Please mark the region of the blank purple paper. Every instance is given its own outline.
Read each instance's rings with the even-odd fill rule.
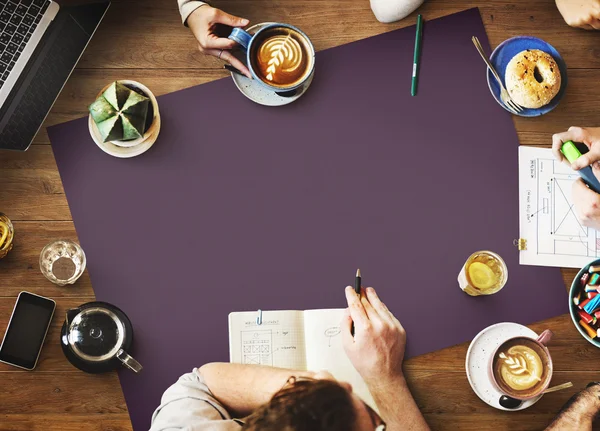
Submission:
[[[136,332],[132,355],[146,367],[139,376],[122,369],[121,380],[135,430],[146,430],[163,391],[182,374],[209,361],[228,361],[227,314],[232,311],[345,307],[343,288],[352,283],[357,266],[361,269],[365,285],[372,285],[407,329],[409,357],[468,341],[484,327],[504,320],[526,324],[567,312],[567,297],[559,269],[518,265],[518,250],[511,244],[518,235],[518,139],[509,114],[496,104],[487,87],[485,67],[470,40],[474,34],[488,48],[489,44],[477,8],[425,23],[418,96],[409,96],[415,31],[413,26],[317,53],[315,78],[309,91],[295,103],[281,108],[260,107],[243,97],[229,78],[158,97],[163,126],[156,144],[140,157],[124,160],[106,155],[91,141],[86,117],[48,129],[79,239],[87,255],[89,272],[98,299],[116,304],[130,316]],[[495,251],[505,259],[509,270],[508,284],[500,293],[489,297],[469,297],[458,288],[457,276],[468,255],[483,248]]]

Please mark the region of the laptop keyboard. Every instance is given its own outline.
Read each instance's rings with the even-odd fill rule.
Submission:
[[[32,34],[39,23],[44,13],[50,4],[50,0],[4,0],[0,2],[0,87],[1,89],[26,45],[29,41]]]

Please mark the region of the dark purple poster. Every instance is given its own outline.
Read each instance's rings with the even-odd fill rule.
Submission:
[[[357,266],[363,273],[363,283],[374,287],[407,329],[409,357],[468,341],[484,327],[503,320],[526,324],[567,312],[566,294],[559,269],[519,266],[513,239],[518,238],[518,139],[509,114],[496,104],[487,87],[485,67],[470,40],[473,34],[489,47],[477,8],[425,23],[418,96],[409,96],[415,29],[410,27],[317,53],[315,78],[307,94],[291,105],[277,108],[260,106],[244,98],[229,78],[159,97],[162,127],[157,143],[146,153],[133,159],[116,159],[104,153],[91,141],[86,118],[49,128],[50,137],[97,298],[118,305],[131,317],[135,330],[134,356],[146,367],[139,376],[123,369],[121,380],[135,430],[146,430],[163,391],[182,374],[209,361],[228,361],[227,314],[232,311],[345,307],[343,288],[352,282]],[[458,288],[457,276],[468,255],[482,249],[499,253],[508,264],[509,282],[501,292],[489,297],[469,297]]]

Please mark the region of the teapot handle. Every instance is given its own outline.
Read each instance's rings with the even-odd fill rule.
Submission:
[[[117,352],[116,356],[123,364],[125,366],[136,373],[139,373],[143,368],[141,364],[122,349],[121,349]]]
[[[78,307],[79,308],[68,309],[66,312],[66,316],[65,320],[66,324],[66,327],[69,328],[72,321],[79,313],[82,310]]]

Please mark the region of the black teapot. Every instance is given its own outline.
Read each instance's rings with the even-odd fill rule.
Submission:
[[[142,366],[127,353],[133,341],[133,328],[129,319],[122,310],[111,304],[104,302],[91,302],[67,311],[66,318],[61,330],[61,346],[64,354],[73,365],[82,370],[89,373],[100,373],[110,371],[122,365],[137,373],[142,370]]]

